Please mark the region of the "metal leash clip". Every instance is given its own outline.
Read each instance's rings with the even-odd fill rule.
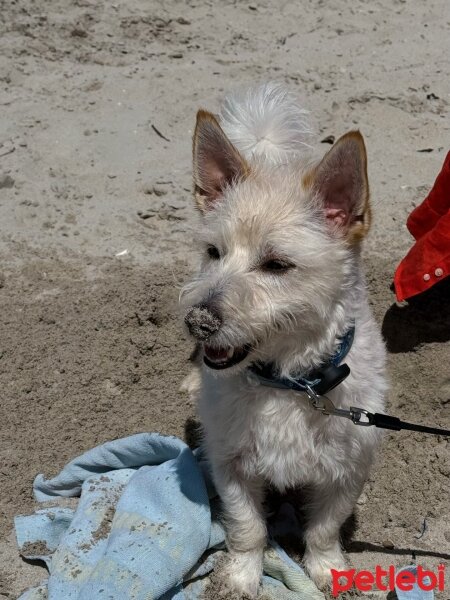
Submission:
[[[312,407],[325,415],[330,415],[342,417],[351,420],[354,424],[364,426],[370,426],[374,424],[372,419],[374,415],[365,409],[354,407],[350,407],[350,409],[344,409],[336,408],[332,400],[325,395],[318,395],[310,385],[305,385],[305,390],[311,402]]]

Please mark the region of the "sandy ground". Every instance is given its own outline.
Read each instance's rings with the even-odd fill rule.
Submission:
[[[388,342],[390,383],[389,412],[412,421],[450,427],[450,348],[449,285],[445,283],[420,301],[403,308],[396,307],[390,287],[394,267],[412,242],[404,225],[406,214],[423,198],[441,167],[449,141],[449,108],[450,14],[447,0],[356,2],[352,0],[297,2],[168,1],[118,0],[114,3],[89,0],[6,0],[0,3],[0,250],[2,259],[0,269],[0,598],[17,598],[20,591],[44,578],[43,569],[20,560],[12,532],[12,515],[33,511],[31,484],[36,473],[54,474],[73,456],[105,440],[146,430],[183,436],[195,417],[195,409],[177,387],[187,370],[190,345],[177,321],[177,293],[196,259],[192,231],[194,214],[190,198],[190,144],[195,112],[200,105],[214,109],[223,92],[238,85],[269,79],[285,81],[313,111],[320,139],[359,126],[367,141],[375,221],[365,252],[373,309]],[[410,433],[387,434],[383,452],[356,510],[356,527],[346,545],[350,562],[359,569],[414,561],[431,568],[444,561],[450,569],[450,453],[446,439]],[[441,598],[450,598],[449,580]]]

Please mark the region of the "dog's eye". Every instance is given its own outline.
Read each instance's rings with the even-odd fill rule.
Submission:
[[[209,245],[207,248],[207,253],[210,258],[214,260],[219,260],[220,258],[220,253],[218,249],[213,245]]]
[[[286,271],[294,267],[294,265],[286,260],[278,259],[270,259],[263,263],[261,267],[263,271],[281,273]]]

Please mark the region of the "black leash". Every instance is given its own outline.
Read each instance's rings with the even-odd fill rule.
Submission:
[[[260,384],[279,389],[291,390],[306,393],[314,409],[319,411],[323,414],[346,418],[352,421],[355,425],[366,426],[373,426],[394,431],[407,430],[450,437],[450,430],[437,428],[405,422],[396,417],[380,413],[373,413],[362,408],[354,407],[347,409],[337,408],[325,394],[341,383],[350,373],[350,368],[345,364],[339,365],[329,364],[310,373],[307,378],[303,377],[294,379],[282,378],[275,375],[271,365],[265,365],[253,364],[248,370],[256,377]]]
[[[396,417],[380,413],[373,413],[365,409],[357,407],[350,407],[350,409],[342,409],[336,408],[331,400],[325,395],[318,394],[313,388],[308,386],[306,392],[314,409],[321,411],[324,414],[342,417],[350,419],[354,424],[362,426],[372,426],[395,431],[408,430],[437,435],[450,436],[450,430],[448,430],[410,423],[403,421]]]
[[[404,430],[408,430],[437,435],[450,436],[450,430],[441,429],[422,425],[415,424],[403,421],[398,418],[384,414],[378,413],[367,413],[367,417],[370,422],[370,424],[380,428],[388,429],[396,431]]]
[[[273,364],[254,363],[248,367],[249,373],[256,377],[260,384],[274,388],[306,393],[313,408],[327,415],[337,416],[350,419],[354,424],[362,426],[373,426],[394,431],[407,430],[436,435],[450,436],[450,430],[431,427],[405,422],[396,417],[380,413],[373,413],[361,408],[355,407],[348,409],[342,409],[335,407],[333,403],[325,394],[343,382],[350,373],[350,369],[347,364],[340,364],[350,351],[354,338],[355,328],[352,324],[340,340],[335,354],[319,368],[313,370],[302,376],[296,377],[282,377],[277,373]]]

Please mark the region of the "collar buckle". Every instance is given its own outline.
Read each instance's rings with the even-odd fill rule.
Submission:
[[[350,369],[346,363],[338,366],[331,364],[325,366],[312,372],[312,373],[308,375],[308,380],[304,379],[302,382],[308,384],[313,387],[316,394],[320,396],[323,396],[336,387],[346,379],[350,373]],[[309,382],[314,379],[314,384]]]
[[[350,350],[354,337],[355,329],[353,325],[340,340],[339,346],[335,355],[320,367],[313,370],[299,377],[281,377],[275,373],[274,365],[271,363],[266,364],[257,362],[250,365],[248,369],[251,374],[255,375],[261,384],[267,386],[280,389],[293,390],[299,392],[304,392],[308,389],[312,390],[315,395],[315,402],[318,403],[317,398],[321,397],[326,398],[325,394],[341,383],[350,373],[350,369],[347,364],[340,364]],[[325,405],[319,403],[320,409],[325,410]]]

